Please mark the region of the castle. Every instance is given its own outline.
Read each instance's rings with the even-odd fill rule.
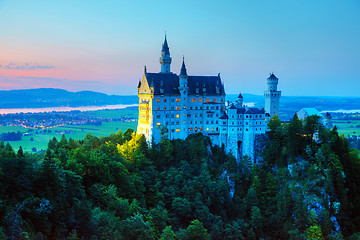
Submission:
[[[157,143],[161,141],[162,135],[167,134],[168,139],[184,139],[190,134],[201,132],[205,135],[210,137],[213,144],[220,145],[224,145],[226,150],[234,155],[238,159],[244,155],[249,155],[252,159],[254,154],[255,136],[264,134],[267,128],[267,122],[273,114],[278,114],[281,92],[277,90],[278,78],[273,74],[267,79],[268,89],[264,94],[265,98],[265,109],[261,109],[249,107],[243,105],[243,98],[240,93],[235,103],[225,102],[225,90],[219,74],[216,76],[191,76],[187,74],[184,57],[179,75],[171,72],[170,67],[172,61],[166,37],[162,46],[160,61],[161,69],[160,73],[149,73],[145,67],[142,79],[138,85],[139,109],[139,115],[137,133],[144,134],[147,140]]]

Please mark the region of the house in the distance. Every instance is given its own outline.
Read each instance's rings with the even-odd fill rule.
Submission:
[[[313,108],[303,108],[297,112],[297,115],[300,120],[305,120],[306,117],[310,116],[315,115],[320,117],[320,122],[327,128],[332,128],[333,126],[330,113],[327,112],[325,115],[321,114],[317,109]]]

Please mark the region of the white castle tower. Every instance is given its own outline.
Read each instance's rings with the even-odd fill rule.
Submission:
[[[167,42],[166,36],[165,34],[165,39],[163,44],[162,47],[160,60],[161,68],[161,73],[170,73],[170,67],[172,60],[170,56],[169,48]]]
[[[279,102],[281,95],[281,91],[277,91],[278,80],[280,80],[272,73],[271,73],[269,78],[267,78],[267,82],[268,88],[264,93],[265,101],[265,112],[269,113],[271,117],[275,114],[279,115]]]

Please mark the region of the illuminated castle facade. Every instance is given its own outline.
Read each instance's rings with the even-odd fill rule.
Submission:
[[[213,144],[225,146],[226,150],[238,158],[243,155],[254,156],[255,135],[265,134],[266,128],[266,117],[265,109],[251,108],[243,105],[243,98],[240,93],[235,103],[225,103],[225,92],[224,85],[219,74],[216,76],[194,76],[188,75],[184,60],[183,60],[179,75],[171,72],[171,60],[170,53],[166,37],[162,47],[160,60],[161,70],[159,73],[149,73],[145,67],[143,76],[138,86],[139,108],[139,115],[137,133],[144,134],[148,141],[160,142],[163,135],[166,134],[169,139],[184,139],[190,134],[201,132],[205,135],[209,136]],[[279,96],[273,95],[271,87],[269,96],[265,95],[265,97],[270,99],[272,114],[278,113]],[[274,101],[271,100],[274,96],[278,98]],[[270,78],[276,77],[272,74]],[[268,101],[265,102],[267,108]]]

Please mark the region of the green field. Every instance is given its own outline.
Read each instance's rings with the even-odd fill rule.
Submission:
[[[339,133],[345,135],[343,136],[354,135],[360,135],[360,120],[341,120],[333,119],[333,124],[337,126],[338,130]]]
[[[23,136],[21,141],[13,141],[9,142],[16,151],[22,145],[23,150],[30,152],[34,146],[38,151],[42,149],[46,150],[49,140],[55,137],[60,140],[64,131],[71,131],[71,133],[64,133],[68,140],[70,137],[74,139],[83,139],[87,134],[91,134],[99,137],[102,136],[107,136],[120,130],[124,132],[129,128],[136,130],[137,120],[132,122],[103,122],[101,126],[85,125],[67,125],[59,127],[50,128],[51,133],[44,133],[34,134],[35,131],[28,133],[33,134],[32,136],[26,135]],[[4,132],[14,132],[18,131],[26,133],[28,129],[16,126],[12,127],[4,126],[0,126],[0,134]],[[62,133],[56,133],[56,131],[61,131]]]
[[[138,107],[127,107],[129,108],[119,109],[108,109],[95,111],[91,111],[87,112],[89,114],[93,116],[108,118],[112,118],[124,117],[133,118],[137,119],[138,115]]]

